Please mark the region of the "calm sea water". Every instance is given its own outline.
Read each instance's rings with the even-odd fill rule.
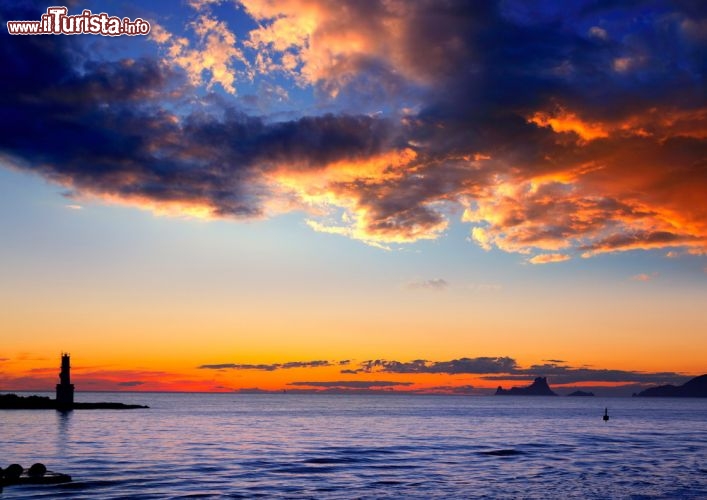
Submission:
[[[117,401],[149,404],[152,409],[123,411],[85,410],[64,414],[52,411],[0,411],[0,459],[3,467],[15,461],[27,467],[35,462],[44,462],[50,470],[71,474],[75,481],[66,485],[10,486],[0,493],[0,499],[63,498],[109,499],[202,498],[707,498],[707,400],[616,398],[590,398],[319,395],[151,394],[127,393],[111,394],[79,393],[78,401]],[[601,418],[606,405],[612,418],[606,424]]]

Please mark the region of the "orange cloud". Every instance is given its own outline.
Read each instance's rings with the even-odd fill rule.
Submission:
[[[101,197],[102,201],[111,204],[123,205],[136,207],[140,209],[149,211],[158,216],[175,217],[190,219],[212,220],[222,218],[218,213],[218,209],[207,200],[179,201],[161,201],[157,202],[147,197],[139,196],[125,196],[103,195]]]
[[[692,252],[702,251],[707,245],[707,201],[703,195],[705,187],[698,172],[703,149],[701,136],[706,116],[704,110],[660,113],[655,109],[619,122],[586,122],[578,118],[579,114],[560,109],[553,116],[536,113],[529,122],[550,127],[554,133],[573,131],[581,140],[571,147],[560,139],[554,146],[547,145],[543,161],[529,162],[523,168],[509,169],[469,195],[462,220],[472,223],[471,238],[487,250],[494,247],[510,252],[527,253],[576,249],[585,257],[607,252],[682,247]],[[544,262],[548,257],[537,255],[528,260],[535,263]]]
[[[527,120],[540,126],[549,126],[556,132],[574,132],[586,141],[609,136],[608,132],[601,123],[593,123],[582,120],[575,114],[563,109],[559,109],[555,113],[537,112]]]
[[[571,258],[568,254],[554,253],[549,254],[543,254],[537,255],[529,259],[528,262],[535,264],[542,264],[558,262],[569,260]]]
[[[590,189],[582,177],[571,183],[550,182],[539,187],[532,181],[517,183],[505,181],[486,189],[464,212],[463,220],[474,223],[470,236],[485,249],[496,247],[509,252],[528,253],[538,250],[555,251],[574,247],[583,251],[585,257],[606,252],[673,247],[686,247],[704,248],[707,243],[707,227],[688,211],[679,212],[672,193],[662,206],[639,201],[632,192],[628,197],[618,191],[607,197],[606,191],[615,190],[621,179],[615,177],[613,186],[594,191]],[[529,260],[534,263],[548,262],[546,255],[539,255]],[[689,211],[701,213],[703,209],[697,210],[693,204]]]
[[[616,120],[594,121],[581,117],[577,112],[570,111],[560,106],[556,106],[552,111],[537,111],[528,118],[528,122],[543,127],[549,127],[554,131],[559,133],[566,132],[576,133],[582,140],[587,141],[614,136],[626,136],[633,135],[643,137],[656,137],[660,139],[677,136],[700,138],[707,138],[707,109],[678,110],[673,108],[653,107],[644,110],[638,110],[630,115]]]
[[[414,18],[418,14],[416,6],[402,2],[313,2],[302,0],[243,0],[244,9],[261,25],[250,32],[246,45],[256,51],[256,69],[261,73],[282,72],[304,85],[318,85],[330,98],[335,98],[343,87],[359,77],[364,69],[375,65],[392,79],[397,75],[420,84],[428,83],[438,78],[450,54],[460,50],[463,44],[450,33],[444,43],[423,45],[415,54],[409,50],[410,41],[416,36]]]
[[[423,213],[424,207],[410,207],[403,204],[383,207],[379,203],[395,195],[396,184],[407,180],[414,171],[417,155],[412,149],[405,148],[358,160],[346,160],[333,162],[318,170],[298,170],[289,165],[284,165],[268,175],[269,181],[274,184],[280,195],[269,205],[272,210],[301,206],[316,215],[318,219],[308,219],[307,224],[316,231],[343,235],[360,240],[372,245],[385,247],[388,243],[404,243],[424,239],[434,239],[447,227],[448,221],[430,209],[426,220]],[[286,207],[282,205],[282,197],[291,201]],[[338,220],[334,218],[339,210],[343,211],[338,216]]]
[[[185,71],[191,84],[197,86],[205,83],[210,90],[216,82],[226,91],[232,94],[236,93],[235,83],[237,74],[249,75],[249,68],[250,64],[236,44],[236,37],[228,28],[225,23],[214,18],[207,14],[201,14],[190,26],[197,36],[197,48],[191,48],[188,38],[174,36],[161,26],[155,23],[151,30],[151,38],[160,45],[166,47],[167,54],[164,61],[168,64],[178,66]],[[245,68],[245,73],[236,69],[237,62]]]

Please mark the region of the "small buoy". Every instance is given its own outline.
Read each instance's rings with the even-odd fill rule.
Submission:
[[[608,409],[609,408],[605,408],[605,414],[603,415],[603,419],[605,422],[609,420]]]

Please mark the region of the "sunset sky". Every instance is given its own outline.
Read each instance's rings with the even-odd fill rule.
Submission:
[[[524,385],[540,374],[555,388],[617,386],[630,395],[638,386],[681,382],[707,371],[707,3],[699,1],[510,1],[206,0],[147,2],[73,0],[65,4],[71,16],[86,10],[151,23],[148,36],[50,35],[10,36],[8,20],[37,20],[57,1],[0,3],[0,390],[53,390],[62,352],[71,352],[76,390],[283,391],[400,391],[484,394],[497,386]]]

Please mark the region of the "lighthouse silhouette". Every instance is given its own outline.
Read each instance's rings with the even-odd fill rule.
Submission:
[[[56,385],[56,395],[57,409],[64,411],[73,409],[74,401],[74,386],[71,382],[70,377],[70,355],[67,353],[62,353],[61,362],[60,383]]]

